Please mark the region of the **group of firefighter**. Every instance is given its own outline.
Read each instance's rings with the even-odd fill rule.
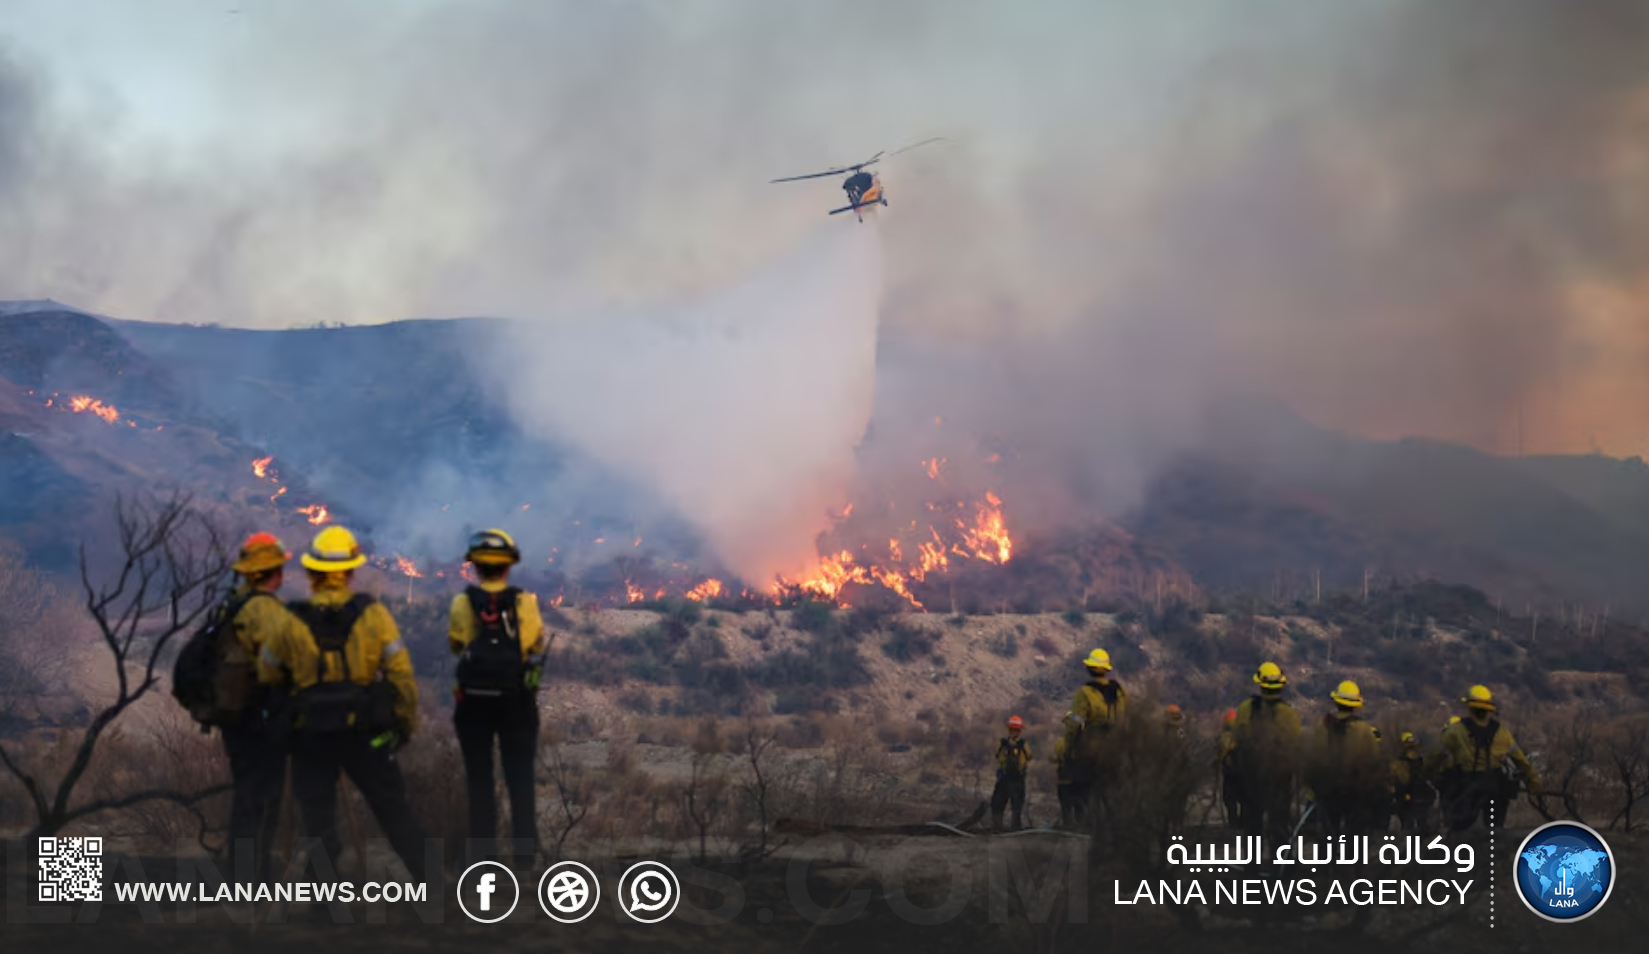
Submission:
[[[353,589],[353,573],[367,560],[351,531],[334,525],[317,532],[302,558],[310,596],[284,603],[277,597],[291,555],[274,535],[260,532],[246,539],[232,567],[241,580],[199,636],[221,634],[222,658],[173,687],[202,723],[220,729],[234,786],[229,831],[235,858],[260,882],[274,874],[274,840],[288,773],[304,836],[317,842],[328,865],[342,857],[335,811],[339,776],[349,776],[410,873],[422,880],[428,873],[424,834],[411,809],[396,752],[418,731],[418,692],[413,667],[391,612],[382,602]],[[1249,834],[1286,837],[1295,827],[1295,795],[1326,831],[1349,833],[1385,828],[1394,812],[1405,829],[1429,828],[1434,803],[1451,829],[1468,829],[1478,817],[1499,826],[1520,775],[1532,791],[1540,788],[1534,769],[1498,717],[1490,690],[1474,685],[1462,700],[1467,712],[1444,729],[1439,750],[1423,754],[1413,733],[1403,732],[1397,759],[1385,760],[1379,731],[1362,717],[1363,698],[1355,682],[1342,682],[1330,697],[1336,707],[1306,740],[1299,715],[1285,698],[1286,675],[1267,661],[1254,672],[1258,692],[1227,714],[1215,755],[1229,823]],[[512,838],[507,851],[517,868],[534,864],[537,841],[534,767],[539,735],[537,693],[550,640],[534,595],[508,583],[521,552],[506,531],[490,529],[472,535],[465,556],[477,577],[449,606],[448,647],[457,658],[453,720],[465,770],[469,837],[483,848],[495,842],[498,818],[493,755],[496,746],[510,804]],[[1121,767],[1117,758],[1129,701],[1105,650],[1096,648],[1082,661],[1088,675],[1067,712],[1054,750],[1062,823],[1076,828],[1104,816]],[[1021,828],[1031,754],[1021,717],[1013,716],[997,748],[998,782],[990,804],[995,831]],[[1189,759],[1183,712],[1169,705],[1165,718],[1169,746],[1157,758]]]
[[[291,555],[274,534],[256,533],[246,540],[232,566],[240,582],[201,632],[205,637],[221,632],[223,649],[205,676],[205,687],[174,686],[174,693],[207,703],[190,709],[203,724],[220,729],[233,782],[229,835],[237,869],[261,882],[276,874],[273,848],[288,771],[304,837],[317,840],[325,864],[337,865],[342,847],[335,818],[339,775],[350,777],[409,873],[424,881],[428,874],[424,833],[411,808],[396,751],[418,731],[418,691],[411,661],[388,606],[353,587],[353,573],[367,561],[355,537],[346,527],[321,529],[299,560],[307,575],[309,598],[283,602],[277,597]],[[535,596],[509,584],[510,568],[521,559],[514,540],[501,529],[473,534],[466,553],[477,579],[451,602],[448,647],[458,657],[453,720],[466,774],[470,838],[496,846],[495,744],[508,792],[513,835],[508,851],[517,867],[531,866],[536,849],[534,774],[539,728],[536,694],[548,641]]]
[[[1509,803],[1523,784],[1530,792],[1541,789],[1537,772],[1499,717],[1492,693],[1483,685],[1472,686],[1460,700],[1466,711],[1442,728],[1438,748],[1425,752],[1413,732],[1401,732],[1395,757],[1387,758],[1380,731],[1363,716],[1364,700],[1357,683],[1343,680],[1328,696],[1333,705],[1310,735],[1285,695],[1288,679],[1280,666],[1267,660],[1254,671],[1255,694],[1227,712],[1215,745],[1214,766],[1228,825],[1249,834],[1285,840],[1307,823],[1328,834],[1363,834],[1388,829],[1394,816],[1403,830],[1429,832],[1439,823],[1463,832],[1481,818],[1488,827],[1503,827]],[[1121,736],[1127,715],[1127,692],[1113,676],[1109,653],[1096,648],[1082,661],[1088,675],[1065,715],[1054,749],[1061,823],[1071,828],[1104,818],[1122,775],[1138,769],[1123,762]],[[1032,759],[1021,716],[1014,715],[996,749],[997,783],[991,799],[992,825],[997,832],[1022,828],[1026,776]],[[1169,704],[1163,717],[1161,744],[1151,754],[1152,760],[1184,763],[1181,781],[1190,780],[1188,735],[1183,710]],[[1157,797],[1183,806],[1191,786],[1172,782]],[[1011,825],[1003,819],[1011,805]]]

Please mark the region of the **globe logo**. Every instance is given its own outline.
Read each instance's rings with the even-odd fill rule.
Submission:
[[[1522,900],[1537,916],[1560,923],[1579,921],[1591,915],[1606,902],[1612,889],[1613,860],[1611,851],[1598,833],[1586,825],[1569,821],[1555,821],[1537,828],[1526,837],[1519,849],[1515,870],[1515,885]]]

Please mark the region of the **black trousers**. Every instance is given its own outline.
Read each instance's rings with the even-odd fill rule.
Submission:
[[[1243,778],[1241,782],[1241,803],[1240,812],[1244,834],[1264,836],[1274,844],[1280,844],[1289,837],[1292,796],[1292,787],[1285,782],[1273,779],[1253,779]]]
[[[1012,830],[1019,830],[1022,826],[1022,813],[1026,798],[1026,787],[1024,775],[1003,775],[997,779],[991,801],[991,808],[994,830],[1003,830],[1003,819],[1004,811],[1011,803],[1012,809]]]
[[[397,854],[415,878],[425,880],[424,834],[411,812],[404,779],[393,754],[387,749],[373,748],[364,732],[352,731],[307,735],[300,731],[296,736],[292,756],[293,787],[308,837],[319,838],[334,867],[341,856],[342,844],[336,826],[337,785],[340,773],[346,775],[361,793]]]
[[[538,744],[539,718],[535,699],[531,694],[509,698],[464,697],[455,706],[454,725],[465,768],[468,800],[469,837],[490,842],[497,838],[498,818],[493,755],[495,738],[510,803],[512,838],[535,846],[528,851],[528,862],[536,848],[538,830],[535,787],[535,767]]]
[[[220,728],[220,732],[232,779],[233,791],[228,829],[231,858],[238,859],[250,852],[253,880],[266,882],[273,872],[272,856],[286,774],[286,754],[271,739],[259,716],[248,714],[240,725]]]

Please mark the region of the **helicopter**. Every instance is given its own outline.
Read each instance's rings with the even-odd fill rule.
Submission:
[[[941,138],[933,138],[904,147],[892,153],[879,151],[869,159],[857,164],[835,168],[822,172],[770,180],[772,184],[847,174],[842,186],[850,204],[832,210],[827,214],[834,215],[850,211],[854,212],[859,221],[863,222],[863,210],[879,205],[886,207],[888,204],[881,181],[876,173],[865,171],[867,167],[881,160],[930,143],[945,141]]]

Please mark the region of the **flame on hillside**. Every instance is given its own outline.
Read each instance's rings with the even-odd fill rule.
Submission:
[[[396,570],[408,578],[423,578],[424,574],[419,571],[414,561],[399,554],[395,554],[395,558]]]
[[[256,478],[277,485],[278,489],[267,498],[273,504],[288,493],[288,487],[283,483],[274,465],[274,456],[270,455],[252,459],[250,463],[251,470]],[[331,518],[330,508],[323,503],[316,503],[294,507],[294,512],[303,515],[310,524],[318,526],[327,523]]]
[[[120,416],[118,411],[114,406],[106,404],[97,398],[82,395],[71,397],[69,403],[70,410],[76,413],[90,413],[110,424],[116,423]]]
[[[797,592],[840,603],[843,589],[849,584],[880,585],[894,592],[918,609],[926,609],[910,588],[936,572],[946,572],[954,562],[973,561],[1002,566],[1012,558],[1013,540],[1003,515],[1003,500],[988,489],[981,500],[953,500],[945,503],[927,502],[924,509],[934,515],[946,515],[950,518],[923,527],[916,519],[887,539],[886,546],[876,553],[868,543],[860,546],[858,554],[845,548],[823,556],[814,571],[795,579],[780,577],[769,590],[780,598]],[[947,461],[939,456],[921,461],[922,472],[932,481],[939,482]],[[853,512],[850,504],[837,519],[838,525]]]
[[[687,599],[702,602],[722,596],[725,590],[720,580],[708,579],[687,591],[685,595]]]
[[[296,508],[296,512],[304,515],[311,525],[320,525],[325,523],[331,518],[328,508],[322,504],[313,504]]]

